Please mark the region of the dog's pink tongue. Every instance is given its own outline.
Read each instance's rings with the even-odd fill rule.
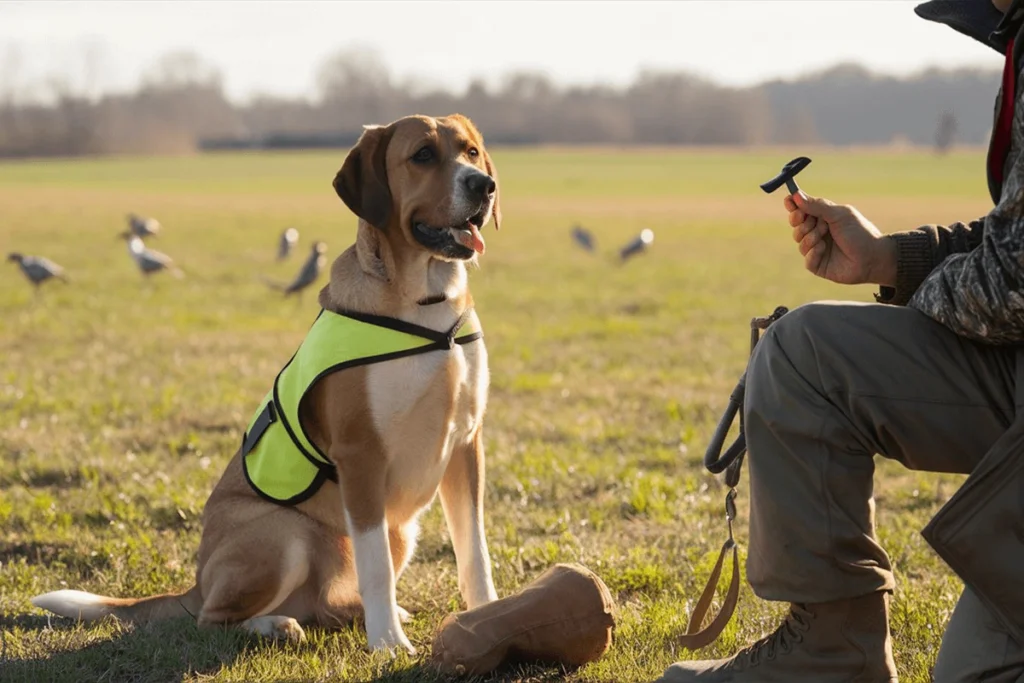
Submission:
[[[465,229],[456,230],[454,232],[455,239],[462,245],[473,250],[478,253],[483,254],[485,250],[485,245],[483,237],[479,230],[474,224],[467,222]],[[470,230],[467,234],[466,229]]]

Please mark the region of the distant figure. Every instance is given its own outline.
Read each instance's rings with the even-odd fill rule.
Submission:
[[[174,263],[170,257],[160,252],[147,248],[141,238],[129,231],[120,234],[120,236],[127,241],[129,253],[142,274],[147,277],[157,272],[166,270],[176,277],[181,278],[184,274]]]
[[[295,293],[299,293],[301,299],[301,292],[316,281],[326,264],[326,258],[325,253],[327,248],[325,242],[317,241],[312,246],[310,254],[294,281],[286,286],[272,282],[264,278],[264,282],[270,287],[283,292],[285,296]]]
[[[588,251],[593,252],[595,248],[595,241],[593,235],[586,229],[579,225],[575,225],[572,231],[572,236],[575,242]]]
[[[649,244],[653,242],[654,234],[652,230],[644,228],[637,237],[620,250],[620,258],[622,263],[635,255],[645,251]]]
[[[22,272],[34,287],[34,292],[38,296],[40,285],[51,278],[55,278],[67,283],[68,279],[65,274],[63,267],[45,258],[36,256],[26,256],[15,252],[8,254],[7,261],[18,263]]]
[[[150,218],[142,218],[132,213],[127,216],[130,232],[138,237],[144,238],[157,235],[162,227],[156,219]]]
[[[935,148],[937,153],[941,155],[947,153],[954,144],[957,130],[957,120],[954,114],[949,111],[945,111],[940,115],[936,130],[935,139]]]
[[[280,237],[277,258],[278,262],[285,260],[290,254],[293,248],[297,243],[299,235],[298,231],[293,226],[284,231]]]

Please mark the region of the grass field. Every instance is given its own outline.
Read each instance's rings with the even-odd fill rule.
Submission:
[[[111,622],[87,628],[44,616],[28,602],[34,594],[67,586],[114,596],[138,596],[189,587],[205,498],[238,444],[245,422],[317,313],[315,293],[285,301],[257,280],[263,274],[284,281],[299,263],[273,264],[276,237],[287,224],[299,228],[301,259],[313,239],[325,239],[332,259],[353,240],[355,221],[330,188],[343,152],[0,163],[0,250],[46,255],[66,267],[73,283],[47,286],[38,303],[13,262],[0,271],[0,681],[434,681],[425,664],[434,627],[459,605],[454,558],[438,504],[427,513],[416,558],[398,585],[399,601],[415,615],[407,631],[421,657],[369,655],[361,631],[311,632],[307,644],[281,647],[222,628],[200,632],[188,619],[132,629]],[[673,646],[723,540],[722,484],[700,465],[707,439],[746,360],[749,317],[823,298],[871,300],[870,288],[838,288],[804,272],[777,195],[766,196],[756,187],[799,152],[815,159],[799,179],[804,190],[854,204],[886,232],[979,217],[988,210],[983,151],[964,151],[940,158],[918,152],[805,150],[737,152],[495,150],[506,219],[500,232],[487,231],[488,252],[470,278],[491,358],[492,387],[485,429],[488,462],[486,516],[497,588],[505,596],[560,560],[582,562],[604,578],[619,602],[616,641],[604,659],[573,673],[537,668],[506,671],[493,680],[648,681],[685,654]],[[901,681],[927,682],[943,629],[961,586],[918,534],[963,477],[914,473],[880,459],[876,483],[879,533],[899,575],[892,622]],[[174,257],[188,277],[143,282],[117,235],[129,210],[159,218],[165,233],[149,243]],[[783,606],[760,602],[745,588],[733,624],[707,654],[722,655],[774,628]],[[645,226],[656,232],[651,251],[619,267],[611,255]],[[575,221],[594,230],[601,254],[575,249],[568,232]],[[739,537],[745,549],[747,490],[743,480]]]

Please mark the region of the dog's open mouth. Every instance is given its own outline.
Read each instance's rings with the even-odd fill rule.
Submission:
[[[422,239],[426,246],[442,246],[437,242],[443,242],[445,236],[449,237],[458,245],[466,249],[470,250],[470,254],[475,253],[483,254],[485,250],[485,243],[480,229],[486,220],[486,207],[477,214],[471,217],[464,224],[447,227],[434,227],[421,222],[415,222],[414,227],[421,237],[425,237],[430,242],[435,244],[428,244]]]

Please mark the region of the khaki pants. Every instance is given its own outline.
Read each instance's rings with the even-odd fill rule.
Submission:
[[[754,592],[763,599],[798,603],[834,601],[895,588],[890,560],[874,536],[873,455],[878,454],[899,461],[912,470],[969,474],[992,445],[1006,431],[1015,415],[1015,351],[971,343],[913,309],[885,305],[828,302],[798,307],[769,328],[756,349],[749,368],[745,408],[751,513],[747,574]],[[943,642],[934,676],[937,683],[1024,680],[1024,649],[1004,632],[968,589],[957,606]]]

